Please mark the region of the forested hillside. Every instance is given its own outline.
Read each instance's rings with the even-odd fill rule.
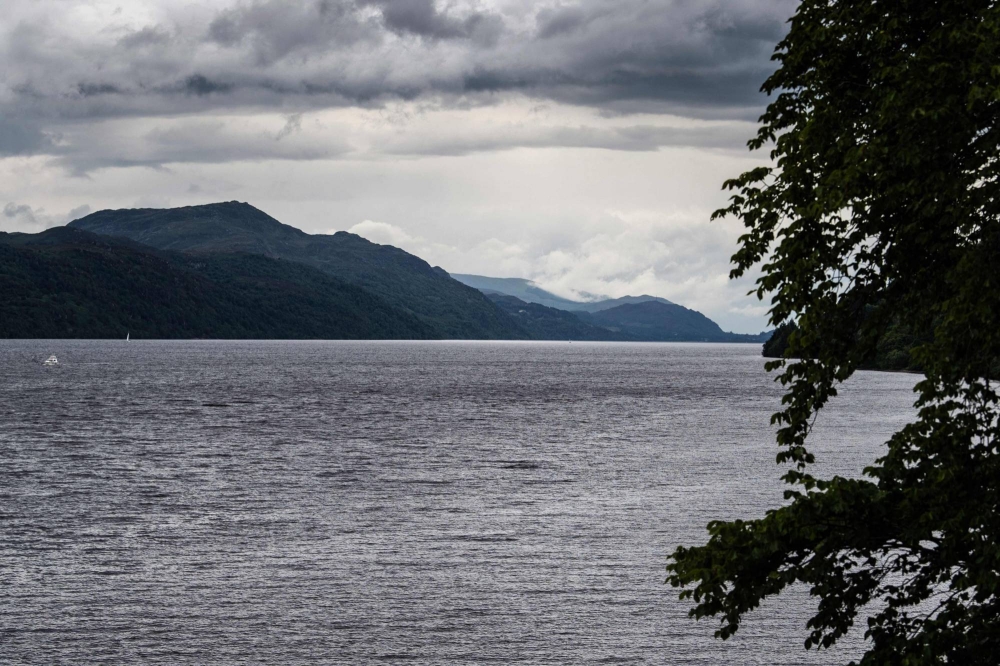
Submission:
[[[396,308],[410,312],[434,330],[435,337],[470,339],[522,339],[528,336],[515,322],[478,291],[451,278],[444,270],[430,266],[427,262],[398,248],[373,243],[359,236],[345,232],[312,235],[278,221],[248,204],[239,201],[169,209],[131,209],[98,211],[70,223],[70,227],[110,236],[127,238],[155,248],[194,254],[226,252],[243,252],[305,264],[376,294]]]
[[[36,234],[0,234],[0,338],[124,338],[128,332],[133,338],[360,339],[437,337],[433,328],[375,295],[306,266],[256,255],[240,254],[208,254],[193,256],[157,251],[129,242],[63,227]]]

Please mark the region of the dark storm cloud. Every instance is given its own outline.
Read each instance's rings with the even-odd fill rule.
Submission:
[[[200,96],[207,95],[214,93],[225,93],[233,90],[233,84],[224,82],[211,80],[200,74],[193,74],[185,79],[181,87],[181,89],[188,93]]]
[[[433,0],[366,0],[365,4],[377,7],[381,10],[383,24],[389,30],[397,34],[409,34],[431,39],[463,39],[476,38],[484,44],[492,44],[503,31],[504,23],[500,16],[492,13],[475,11],[464,17],[459,18],[440,11],[435,5]]]
[[[54,146],[54,141],[52,135],[43,131],[39,126],[29,119],[20,119],[0,116],[0,157],[46,153],[52,150]]]
[[[538,36],[543,39],[549,38],[574,31],[589,22],[587,13],[581,7],[561,7],[556,9],[547,9],[539,12],[536,20]],[[590,18],[595,18],[592,14]]]
[[[348,0],[296,3],[260,0],[219,9],[206,25],[146,26],[109,42],[101,35],[62,35],[57,22],[23,21],[4,35],[10,89],[19,84],[37,85],[50,103],[70,93],[168,94],[174,81],[187,82],[178,92],[200,94],[281,88],[305,96],[334,89],[342,96],[385,96],[515,90],[587,105],[600,105],[611,100],[647,100],[656,104],[677,102],[686,107],[725,107],[738,114],[741,107],[759,107],[762,101],[756,91],[770,68],[769,56],[795,4],[789,0],[735,0],[681,1],[599,0],[552,6],[527,4],[521,14],[484,9],[459,11],[431,0]],[[233,103],[245,103],[246,96],[233,95]],[[228,100],[221,96],[215,104],[226,107]],[[736,79],[743,77],[747,83],[733,87]],[[144,50],[141,59],[128,51]]]
[[[206,36],[208,41],[230,49],[240,49],[252,56],[254,65],[269,65],[291,56],[305,57],[340,51],[364,42],[376,43],[380,36],[380,28],[375,18],[361,15],[354,4],[346,1],[322,0],[318,2],[290,3],[279,0],[261,0],[251,3],[242,3],[220,11],[208,27]]]
[[[764,103],[758,87],[774,66],[768,59],[795,6],[794,0],[582,0],[575,2],[446,2],[431,0],[326,0],[298,3],[269,0],[229,0],[192,15],[171,3],[154,3],[156,22],[145,25],[108,13],[103,24],[82,26],[63,19],[66,3],[53,0],[12,0],[9,20],[0,30],[0,55],[6,64],[0,83],[0,155],[67,154],[73,147],[52,139],[69,122],[77,127],[110,119],[271,110],[285,114],[340,106],[376,106],[396,100],[429,99],[440,105],[489,105],[512,93],[615,113],[670,112],[695,118],[754,119]]]
[[[89,83],[78,83],[77,90],[81,96],[87,97],[112,94],[117,94],[123,92],[116,85],[108,83]]]
[[[118,42],[120,46],[126,49],[141,49],[147,47],[155,47],[167,44],[171,38],[170,34],[161,26],[148,27],[132,32],[121,38]]]

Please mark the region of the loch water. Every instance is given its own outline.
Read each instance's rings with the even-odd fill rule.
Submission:
[[[667,556],[677,545],[701,543],[709,520],[759,516],[782,501],[770,415],[780,404],[781,389],[767,373],[757,345],[457,342],[178,342],[130,341],[0,341],[0,663],[296,664],[300,663],[789,665],[845,663],[862,648],[860,630],[830,652],[804,652],[805,624],[816,601],[799,588],[765,603],[728,642],[711,638],[717,622],[687,618],[688,607],[664,581]],[[861,371],[848,383],[818,421],[813,444],[819,474],[856,475],[879,455],[886,437],[912,416],[914,376]],[[59,357],[59,366],[41,365],[51,353]]]

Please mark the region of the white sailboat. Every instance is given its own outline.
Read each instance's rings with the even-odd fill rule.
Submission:
[[[129,341],[130,339],[130,332],[127,332],[126,341]]]
[[[58,364],[58,358],[53,354],[44,361],[43,365],[49,366],[53,366]]]

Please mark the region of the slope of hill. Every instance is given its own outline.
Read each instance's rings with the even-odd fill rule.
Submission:
[[[433,328],[367,291],[300,264],[247,254],[204,254],[195,257],[159,251],[130,242],[63,227],[36,234],[0,234],[0,338],[123,338],[128,331],[133,338],[374,339],[385,338],[418,339],[436,337]]]
[[[509,295],[490,293],[489,298],[513,317],[522,328],[535,340],[613,341],[632,340],[628,335],[590,324],[580,319],[575,313],[534,303],[529,303]]]
[[[229,202],[172,209],[132,209],[99,211],[69,223],[71,227],[109,236],[122,237],[159,249],[189,253],[243,252],[305,264],[374,293],[395,307],[408,311],[434,329],[437,337],[476,339],[519,339],[528,337],[507,314],[493,304],[480,292],[453,279],[443,270],[432,267],[420,258],[394,247],[372,243],[357,235],[341,232],[331,235],[312,235],[282,223],[246,203]]]
[[[524,302],[538,304],[543,306],[565,310],[573,310],[582,303],[560,297],[537,286],[531,281],[519,278],[496,278],[483,276],[451,273],[451,277],[488,295],[493,294],[500,294],[514,297]]]
[[[701,313],[673,303],[663,298],[646,295],[582,302],[561,298],[542,289],[529,280],[514,278],[494,278],[464,274],[452,274],[455,278],[486,293],[491,299],[506,310],[534,339],[738,342],[762,342],[770,336],[770,332],[750,335],[724,332],[717,324]],[[592,328],[574,329],[575,324],[565,316],[546,311],[554,308],[572,314]],[[547,306],[542,310],[527,305]],[[499,296],[514,297],[514,302]]]
[[[602,299],[591,301],[576,301],[560,297],[539,287],[532,281],[519,278],[497,278],[466,274],[450,274],[453,278],[486,294],[502,294],[512,296],[527,302],[568,311],[576,311],[595,312],[616,307],[623,304],[655,301],[667,304],[672,303],[665,299],[647,295],[629,296],[613,299]]]
[[[646,295],[628,296],[612,299],[607,299],[596,301],[578,303],[574,310],[593,313],[611,309],[622,305],[654,302],[666,305],[675,305],[671,301],[658,297]]]
[[[580,317],[585,321],[627,335],[633,339],[647,341],[694,341],[717,342],[760,342],[768,335],[744,335],[725,332],[713,321],[701,313],[675,304],[656,301],[629,303],[592,313],[581,313]]]

